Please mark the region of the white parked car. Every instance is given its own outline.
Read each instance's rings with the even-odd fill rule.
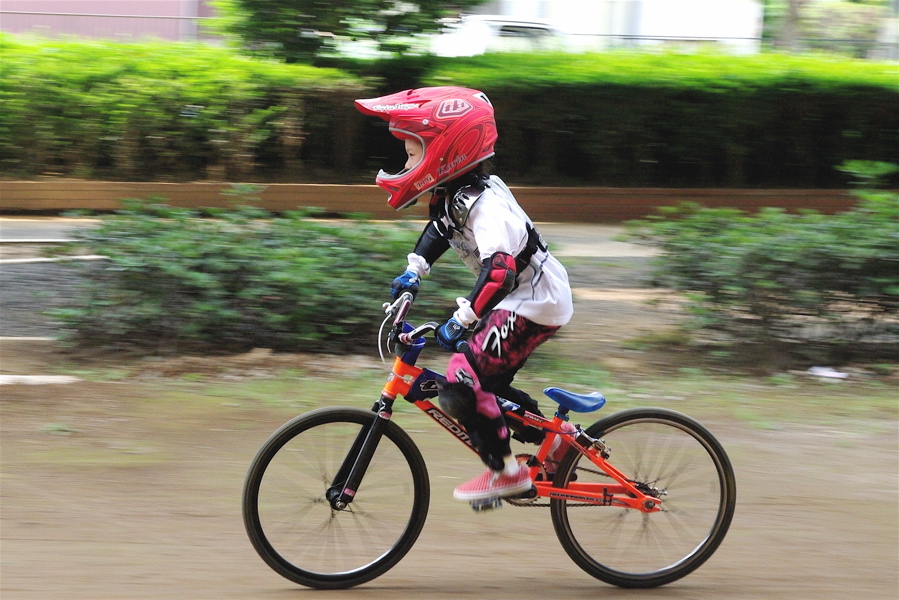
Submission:
[[[465,15],[458,19],[447,22],[442,32],[432,38],[431,52],[439,56],[450,57],[479,55],[488,52],[524,52],[566,50],[566,36],[548,22],[534,19],[517,19],[503,16],[483,15]]]

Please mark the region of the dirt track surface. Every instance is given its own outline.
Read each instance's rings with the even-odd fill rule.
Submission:
[[[571,562],[555,538],[547,509],[507,507],[482,515],[452,500],[452,488],[480,469],[473,456],[420,415],[400,411],[395,417],[420,446],[429,468],[433,495],[428,520],[416,546],[395,568],[372,582],[348,591],[322,592],[301,588],[275,574],[257,557],[242,527],[240,500],[244,474],[258,447],[283,422],[305,409],[273,404],[261,393],[237,401],[217,399],[206,387],[266,375],[272,367],[304,369],[315,377],[333,376],[338,364],[305,357],[274,357],[263,354],[232,359],[164,361],[133,377],[114,378],[115,364],[81,374],[87,381],[61,386],[0,386],[0,596],[5,600],[79,600],[134,599],[191,600],[333,598],[384,600],[427,598],[472,600],[588,598],[894,600],[899,596],[899,434],[894,409],[862,420],[790,420],[773,427],[756,427],[709,403],[693,402],[688,412],[712,430],[729,452],[737,474],[738,500],[733,526],[719,551],[695,573],[660,590],[619,590],[589,577]],[[635,372],[664,368],[619,349],[618,341],[671,322],[675,315],[666,304],[642,305],[648,291],[636,288],[625,271],[616,281],[614,255],[604,255],[602,269],[573,266],[580,319],[564,341],[567,347],[589,342],[604,366]],[[0,343],[0,371],[7,373],[72,373],[71,358],[43,342]],[[654,398],[645,402],[677,408],[678,399]],[[372,384],[377,391],[382,374],[372,370]],[[604,411],[616,411],[613,399]]]
[[[738,505],[731,531],[716,555],[693,575],[664,588],[647,591],[620,590],[592,579],[571,563],[554,537],[547,509],[506,507],[490,514],[473,514],[466,505],[451,500],[451,488],[478,468],[472,456],[447,436],[433,435],[420,415],[398,414],[398,422],[411,430],[428,463],[432,482],[432,508],[422,536],[410,554],[385,576],[356,589],[338,592],[315,592],[294,585],[272,572],[255,554],[242,528],[239,503],[244,472],[258,446],[291,412],[249,405],[240,408],[188,403],[175,406],[154,399],[130,383],[83,383],[65,386],[8,386],[3,392],[2,451],[2,596],[4,600],[59,599],[198,599],[359,598],[363,599],[430,598],[720,598],[892,599],[897,589],[896,423],[890,422],[853,423],[851,432],[796,425],[777,431],[754,430],[725,418],[704,419],[729,450],[738,478]]]

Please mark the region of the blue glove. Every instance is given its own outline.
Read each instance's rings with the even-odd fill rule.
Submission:
[[[436,338],[439,344],[443,349],[451,351],[456,351],[456,346],[466,333],[467,328],[454,317],[448,320],[445,324],[439,327],[436,331]]]
[[[403,292],[408,291],[415,297],[419,289],[420,281],[421,281],[419,275],[409,269],[400,276],[395,279],[394,280],[391,286],[391,295],[393,300],[396,300]]]

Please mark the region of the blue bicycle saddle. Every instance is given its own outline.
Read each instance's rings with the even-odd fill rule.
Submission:
[[[597,410],[604,406],[606,399],[600,392],[592,392],[588,394],[579,394],[555,387],[549,387],[544,390],[544,394],[561,406],[575,412],[582,413],[592,412]]]

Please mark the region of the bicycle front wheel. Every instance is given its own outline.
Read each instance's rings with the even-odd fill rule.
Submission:
[[[629,588],[650,588],[670,583],[694,571],[714,553],[726,534],[734,512],[736,493],[735,476],[730,462],[722,446],[700,423],[678,412],[663,409],[648,408],[625,410],[600,420],[586,430],[591,437],[604,439],[611,452],[608,462],[634,482],[643,484],[662,500],[662,512],[644,513],[634,509],[555,499],[551,501],[552,520],[558,537],[569,556],[590,575],[613,585]],[[583,455],[572,448],[561,462],[554,478],[554,486],[565,487],[570,483],[609,483],[613,480]]]
[[[322,589],[348,588],[373,579],[394,566],[411,548],[423,527],[429,504],[429,480],[424,460],[411,438],[395,423],[388,421],[370,464],[352,502],[343,510],[334,510],[325,495],[359,434],[367,432],[376,416],[373,412],[352,408],[326,408],[316,410],[291,420],[274,433],[258,452],[248,472],[243,493],[243,516],[246,529],[255,549],[267,564],[284,577],[299,584]]]

